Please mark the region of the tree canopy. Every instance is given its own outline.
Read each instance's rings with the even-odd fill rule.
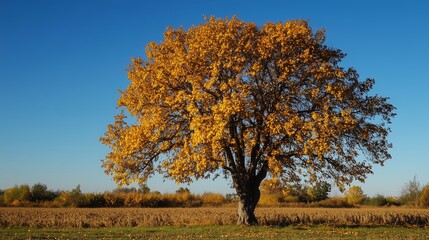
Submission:
[[[118,115],[100,140],[112,149],[101,164],[117,183],[145,182],[156,171],[179,182],[189,182],[195,179],[216,177],[222,172],[230,176],[238,195],[255,200],[260,198],[255,190],[267,175],[289,182],[305,180],[312,182],[332,178],[339,187],[356,180],[363,181],[366,175],[372,173],[372,164],[381,164],[391,157],[388,150],[391,146],[387,138],[390,131],[387,125],[394,115],[394,106],[388,103],[388,98],[369,94],[374,84],[374,79],[360,80],[357,71],[352,68],[344,68],[339,64],[346,54],[326,45],[324,31],[313,31],[306,20],[298,20],[276,23],[267,23],[259,27],[255,24],[243,22],[236,17],[223,19],[211,17],[202,24],[190,28],[166,29],[163,42],[148,44],[146,50],[147,59],[133,58],[128,70],[129,85],[121,94],[117,105],[126,111]]]

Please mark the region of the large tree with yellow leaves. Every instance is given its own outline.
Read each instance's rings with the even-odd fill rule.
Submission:
[[[371,164],[381,164],[391,157],[388,151],[391,146],[387,139],[394,108],[385,97],[369,94],[375,80],[369,79],[361,81],[353,68],[343,68],[339,64],[345,55],[339,50],[328,47],[324,42],[325,36],[323,31],[313,32],[306,21],[301,20],[282,23],[267,23],[260,27],[254,24],[241,21],[237,17],[221,19],[211,17],[203,24],[192,27],[188,30],[168,28],[161,43],[150,43],[147,47],[147,60],[134,58],[128,70],[129,86],[121,94],[117,104],[127,111],[116,116],[114,124],[110,124],[101,142],[110,147],[111,151],[103,161],[103,166],[118,184],[142,183],[155,173],[160,173],[179,182],[188,182],[203,178],[215,178],[222,173],[230,176],[234,187],[239,197],[238,224],[257,224],[254,211],[260,196],[259,185],[268,176],[290,182],[308,181],[313,182],[323,179],[333,179],[339,187],[356,180],[364,181],[366,175],[372,173]]]

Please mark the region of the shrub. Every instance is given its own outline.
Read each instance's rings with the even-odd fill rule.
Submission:
[[[300,202],[300,198],[297,196],[290,195],[286,195],[284,196],[283,197],[283,201],[287,203],[296,203]]]
[[[109,207],[120,207],[124,206],[124,202],[125,202],[124,198],[122,198],[119,194],[109,193],[104,193],[103,196],[106,202],[106,206]]]
[[[281,194],[262,194],[261,196],[258,204],[259,204],[263,206],[277,206],[284,202],[284,196]]]
[[[87,205],[87,203],[85,197],[81,192],[80,187],[80,185],[79,184],[76,188],[71,191],[64,192],[60,193],[60,195],[58,199],[60,206],[67,207],[82,207],[86,205]]]
[[[238,202],[239,199],[237,194],[233,193],[227,193],[225,196],[225,200],[227,203]]]
[[[317,182],[314,186],[309,187],[307,190],[308,200],[313,201],[311,202],[316,202],[327,199],[330,191],[331,191],[331,186],[329,183],[322,181],[321,182]]]
[[[217,206],[222,205],[224,202],[225,204],[225,199],[223,195],[222,194],[214,193],[204,193],[202,196],[202,202],[204,205]]]
[[[85,195],[85,201],[82,202],[85,203],[81,205],[84,207],[95,208],[103,207],[106,207],[107,205],[106,198],[105,200],[104,194],[96,193],[98,194],[90,193]]]
[[[346,198],[340,197],[332,197],[312,204],[313,207],[317,207],[334,208],[348,208],[353,206],[347,202]]]
[[[379,194],[377,194],[377,195],[371,198],[367,198],[364,202],[365,205],[372,206],[385,206],[389,204],[388,200],[383,195]]]
[[[120,195],[124,200],[124,206],[129,207],[140,207],[142,204],[144,200],[143,195],[137,192],[130,192],[128,193],[120,194]]]
[[[55,192],[48,190],[46,185],[40,183],[36,183],[38,184],[33,185],[31,189],[30,197],[30,201],[34,202],[39,203],[43,201],[51,201],[58,197],[60,194],[59,192]]]
[[[419,198],[421,206],[425,207],[429,207],[429,185],[426,185],[422,190],[420,196],[420,200]]]
[[[388,203],[387,205],[390,206],[400,206],[401,204],[400,200],[397,197],[389,196],[387,197],[386,198],[386,199]]]
[[[4,196],[4,200],[5,204],[13,206],[19,206],[28,205],[27,203],[30,199],[30,187],[27,185],[19,185],[21,186],[16,186],[12,188],[5,190]]]
[[[352,186],[349,190],[345,192],[345,196],[348,203],[352,205],[359,205],[364,201],[365,197],[365,195],[361,187],[357,186]]]

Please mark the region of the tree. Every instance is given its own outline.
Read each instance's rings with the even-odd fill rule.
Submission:
[[[80,184],[70,191],[64,192],[61,193],[59,198],[61,199],[62,203],[63,206],[80,207],[84,205],[85,205],[85,201],[84,196],[80,188]]]
[[[348,203],[354,205],[359,205],[364,201],[366,197],[361,187],[357,186],[352,186],[345,192],[345,196]]]
[[[46,185],[40,183],[36,183],[38,184],[33,185],[31,189],[30,198],[31,201],[38,202],[45,200],[46,197],[47,187]]]
[[[151,192],[150,188],[146,185],[148,184],[142,183],[138,185],[140,186],[139,187],[138,192],[140,193],[147,194]]]
[[[150,43],[147,47],[147,60],[133,58],[127,74],[131,84],[121,94],[117,105],[123,108],[100,141],[112,149],[101,163],[106,173],[113,175],[113,179],[120,185],[146,181],[153,173],[161,173],[179,183],[186,183],[203,178],[215,178],[223,173],[230,178],[239,197],[238,215],[240,224],[258,224],[254,212],[260,196],[259,186],[266,176],[281,178],[286,182],[298,182],[304,179],[314,183],[321,178],[333,178],[338,186],[342,187],[356,179],[361,181],[372,172],[372,163],[381,164],[391,157],[388,151],[391,146],[387,139],[390,130],[387,126],[394,115],[394,108],[385,97],[369,95],[375,80],[369,79],[360,82],[358,72],[352,68],[346,69],[338,65],[346,55],[326,45],[324,31],[313,32],[307,21],[299,20],[282,23],[267,23],[260,27],[253,23],[246,23],[236,17],[221,19],[210,17],[205,23],[192,27],[188,30],[168,28],[161,43]]]
[[[315,183],[313,186],[308,188],[307,192],[310,201],[321,201],[327,199],[329,194],[331,190],[331,185],[328,183],[324,181],[322,181]]]
[[[380,194],[377,194],[376,196],[369,198],[366,199],[364,204],[366,205],[375,206],[384,206],[389,204],[389,203],[386,197]]]
[[[190,194],[190,190],[187,188],[180,187],[180,188],[176,190],[176,194]]]
[[[129,188],[127,187],[119,187],[121,188],[117,188],[112,191],[114,193],[133,193],[137,192],[137,189],[134,187]]]
[[[401,193],[400,201],[404,204],[408,204],[416,206],[420,205],[419,204],[419,198],[421,190],[421,188],[420,181],[419,183],[416,176],[414,176],[413,179],[406,183],[403,187]]]
[[[58,191],[56,192],[49,190],[48,191],[47,185],[40,183],[36,183],[38,184],[34,184],[31,188],[30,197],[30,201],[36,202],[47,201],[51,201],[58,197],[60,194]]]
[[[30,199],[30,188],[28,185],[24,184],[25,185],[15,186],[12,188],[6,189],[4,193],[4,201],[7,205],[8,204],[18,205],[23,202],[28,202]]]

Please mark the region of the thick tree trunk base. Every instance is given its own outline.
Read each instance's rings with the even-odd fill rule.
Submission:
[[[254,207],[251,206],[242,202],[243,201],[239,201],[238,206],[238,219],[237,224],[240,225],[249,225],[247,226],[254,225],[258,225],[258,222],[254,213]]]

